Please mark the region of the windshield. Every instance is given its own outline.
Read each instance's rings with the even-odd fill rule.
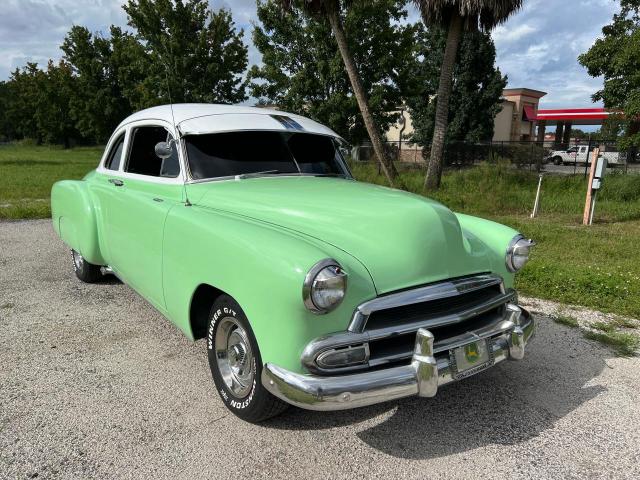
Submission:
[[[196,180],[254,174],[275,175],[317,175],[348,176],[347,170],[336,148],[332,138],[317,134],[266,131],[247,131],[185,136],[188,161],[192,177]]]

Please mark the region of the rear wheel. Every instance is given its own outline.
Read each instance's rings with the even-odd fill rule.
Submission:
[[[277,415],[287,408],[287,404],[275,397],[265,389],[260,380],[262,369],[262,362],[258,346],[246,316],[238,304],[229,295],[222,295],[215,301],[210,313],[207,341],[209,365],[215,385],[225,406],[238,417],[246,421],[256,423]]]
[[[80,253],[74,250],[71,250],[73,267],[76,275],[80,280],[86,283],[93,283],[97,281],[102,277],[101,268],[100,266],[89,263]]]

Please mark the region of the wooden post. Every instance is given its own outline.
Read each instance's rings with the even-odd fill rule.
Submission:
[[[591,214],[591,209],[593,208],[592,199],[592,185],[595,173],[598,158],[599,154],[599,148],[594,148],[592,158],[589,178],[588,182],[586,199],[583,217],[583,225],[589,225]]]

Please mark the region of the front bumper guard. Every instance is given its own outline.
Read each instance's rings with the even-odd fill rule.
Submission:
[[[304,409],[323,411],[329,411],[356,408],[411,396],[434,397],[437,393],[439,387],[481,371],[489,367],[464,372],[457,376],[448,355],[434,357],[434,336],[428,329],[420,328],[417,332],[414,353],[410,364],[362,373],[348,374],[337,376],[325,376],[294,373],[271,363],[264,364],[262,375],[262,382],[265,388],[275,396],[291,404]],[[513,326],[502,334],[491,339],[490,345],[493,358],[492,366],[506,359],[519,360],[524,357],[525,347],[535,333],[535,322],[529,313],[520,307],[510,304],[509,309]]]

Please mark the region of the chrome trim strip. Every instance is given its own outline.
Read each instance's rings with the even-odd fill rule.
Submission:
[[[370,355],[369,344],[364,342],[364,344],[350,345],[346,347],[342,348],[334,348],[328,349],[324,351],[316,357],[316,364],[320,370],[326,369],[328,371],[334,372],[336,368],[342,368],[340,367],[323,366],[325,358],[329,355],[338,353],[346,350],[357,349],[364,349],[364,360],[357,363],[352,363],[344,367],[351,368],[361,366],[367,367]]]
[[[363,303],[357,307],[348,329],[351,332],[363,332],[369,316],[372,312],[382,310],[455,296],[498,284],[502,285],[502,277],[491,274],[486,274],[441,282],[415,289],[408,290],[375,298]]]
[[[479,372],[473,370],[456,376],[448,355],[435,356],[433,340],[433,335],[427,329],[420,329],[417,334],[416,342],[411,364],[385,369],[340,376],[326,377],[292,372],[270,363],[264,365],[261,377],[264,387],[275,396],[291,404],[304,409],[324,411],[340,410],[366,406],[410,396],[432,397],[436,395],[439,387]],[[514,328],[495,338],[491,343],[491,351],[494,365],[508,359],[520,359],[535,330],[534,319],[524,310],[512,305],[512,318],[517,320]]]
[[[325,368],[317,364],[316,360],[322,355],[327,352],[353,345],[367,344],[368,349],[369,336],[367,333],[355,334],[348,332],[340,332],[315,339],[306,346],[301,356],[302,365],[310,371],[318,373],[334,374],[366,369],[370,367],[369,362],[341,367]]]

